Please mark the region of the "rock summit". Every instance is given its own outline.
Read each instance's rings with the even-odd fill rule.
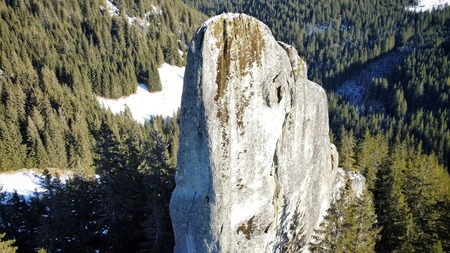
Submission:
[[[308,80],[306,63],[292,46],[276,41],[269,28],[261,22],[249,16],[241,14],[224,14],[208,20],[200,27],[189,46],[180,114],[180,143],[175,189],[169,206],[175,235],[175,252],[299,252],[305,250],[313,232],[317,228],[331,201],[334,181],[337,175],[337,153],[330,142],[329,133],[327,99],[324,90],[318,85]]]

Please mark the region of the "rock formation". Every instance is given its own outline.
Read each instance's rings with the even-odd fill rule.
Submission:
[[[321,87],[307,79],[307,66],[293,47],[276,41],[267,26],[253,18],[240,14],[223,14],[207,21],[201,26],[190,44],[184,81],[180,120],[180,141],[176,187],[171,200],[170,209],[176,243],[175,252],[300,252],[311,237],[313,231],[319,224],[329,204],[337,174],[337,153],[329,139],[328,113],[326,94]]]

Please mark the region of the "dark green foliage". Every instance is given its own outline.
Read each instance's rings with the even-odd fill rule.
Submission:
[[[357,148],[357,167],[359,171],[363,174],[366,180],[366,185],[368,189],[372,192],[374,191],[377,182],[380,169],[385,168],[388,162],[389,147],[386,139],[380,134],[373,136],[370,135],[369,131],[366,131],[364,137]]]
[[[351,129],[355,138],[361,138],[367,128],[372,133],[380,133],[386,136],[391,144],[396,137],[407,138],[413,147],[422,142],[426,152],[436,154],[440,162],[449,167],[448,160],[450,156],[449,104],[449,69],[450,8],[418,15],[403,9],[410,2],[399,0],[367,1],[354,1],[342,0],[336,1],[322,0],[300,1],[218,1],[184,0],[209,15],[230,11],[247,13],[265,22],[271,29],[277,39],[295,45],[301,57],[307,58],[309,78],[328,88],[338,87],[371,61],[390,53],[405,55],[406,59],[398,65],[398,70],[392,69],[390,75],[374,79],[369,98],[379,100],[384,104],[383,110],[376,110],[369,105],[364,108],[354,108],[346,105],[347,101],[335,97],[331,93],[331,121],[332,130],[340,143],[341,126],[345,126],[347,132]]]
[[[339,165],[346,170],[354,170],[356,161],[355,160],[355,154],[356,140],[354,136],[352,131],[348,132],[343,127],[341,130],[341,141],[339,147],[338,145],[339,155]]]
[[[380,251],[385,252],[397,251],[404,252],[433,252],[433,248],[439,246],[448,251],[449,242],[448,237],[449,224],[446,220],[449,212],[442,209],[449,207],[450,195],[450,177],[443,167],[438,164],[435,157],[422,154],[421,150],[406,150],[404,143],[398,143],[393,149],[389,164],[380,170],[380,180],[377,186],[376,197],[378,204],[379,221],[383,227],[382,234],[382,242],[378,247]]]
[[[331,127],[341,147],[348,147],[349,132],[357,140],[356,155],[356,167],[366,176],[368,189],[373,192],[375,205],[379,223],[382,227],[380,240],[375,247],[378,252],[444,252],[449,250],[448,246],[450,241],[448,235],[449,225],[446,221],[449,215],[448,202],[450,197],[448,168],[449,164],[449,140],[450,136],[448,110],[448,77],[450,73],[448,66],[449,53],[445,49],[450,34],[448,30],[442,29],[442,20],[449,20],[448,10],[441,12],[437,12],[432,15],[424,15],[419,23],[432,22],[426,33],[418,35],[414,40],[418,48],[411,51],[392,74],[382,78],[373,79],[373,85],[369,95],[383,103],[384,111],[375,115],[370,108],[358,108],[347,103],[343,99],[332,94],[330,100]],[[349,157],[344,151],[344,160]],[[439,163],[443,164],[447,167],[446,171]],[[429,40],[433,37],[436,41]]]
[[[118,117],[108,114],[99,123],[97,147],[95,153],[95,167],[99,178],[75,176],[64,184],[58,177],[53,177],[45,170],[41,184],[46,191],[32,197],[27,202],[21,195],[0,193],[0,233],[6,232],[8,238],[14,238],[20,252],[31,252],[39,246],[55,253],[60,249],[64,252],[92,252],[96,250],[103,252],[170,252],[174,242],[168,209],[170,197],[174,187],[174,177],[176,160],[178,128],[175,118],[171,119],[155,118],[143,127],[126,116]]]
[[[352,1],[346,0],[274,1],[270,0],[254,1],[249,0],[235,1],[230,0],[224,1],[184,0],[209,15],[219,14],[223,12],[241,12],[249,14],[261,20],[269,26],[277,39],[293,45],[298,49],[300,55],[306,58],[309,66],[308,74],[310,79],[330,87],[335,86],[339,80],[351,74],[365,63],[391,50],[395,47],[405,44],[416,33],[415,24],[415,18],[413,14],[401,10],[406,6],[407,2],[402,0],[364,1]]]
[[[178,125],[175,117],[168,119],[156,118],[144,126],[136,125],[125,111],[120,117],[101,110],[94,96],[118,97],[132,93],[138,82],[146,84],[151,92],[161,90],[157,67],[165,62],[182,66],[187,43],[204,17],[180,1],[114,0],[121,10],[117,16],[110,16],[103,0],[61,1],[7,0],[0,3],[0,171],[30,167],[46,167],[68,168],[82,175],[65,184],[48,177],[43,181],[47,193],[33,197],[28,203],[18,194],[0,196],[1,233],[6,232],[5,238],[14,239],[21,252],[34,252],[39,246],[53,252],[60,248],[65,252],[91,252],[98,248],[101,252],[170,252],[174,243],[167,203],[172,192],[178,145]],[[366,231],[377,233],[370,205],[372,194],[381,237],[375,248],[381,252],[450,252],[450,198],[448,173],[450,152],[449,109],[450,8],[430,13],[414,14],[403,10],[408,1],[398,0],[367,1],[329,0],[291,1],[224,1],[184,0],[208,14],[230,11],[248,13],[267,23],[278,39],[294,45],[309,64],[309,77],[329,88],[339,87],[341,83],[373,60],[393,52],[401,52],[403,58],[390,75],[370,77],[369,100],[378,101],[381,106],[376,110],[368,103],[363,107],[357,107],[335,94],[329,93],[331,135],[339,148],[342,167],[347,170],[359,170],[366,178],[369,192],[354,201],[334,205],[325,221],[345,233],[327,241],[346,252],[364,252],[355,246],[365,245],[354,229],[357,224],[364,224]],[[149,20],[149,26],[128,23],[127,16]],[[372,251],[376,235],[365,249]],[[92,177],[95,172],[101,175],[100,183]],[[304,245],[287,245],[294,250]],[[337,219],[338,215],[348,217],[344,220]]]
[[[354,115],[359,124],[354,126],[360,133],[365,125],[375,130],[378,124],[391,124],[384,134],[379,132],[376,136],[371,135],[369,130],[365,130],[364,136],[357,138],[357,143],[355,151],[356,165],[351,168],[358,169],[366,177],[368,189],[374,194],[374,200],[379,223],[383,228],[381,232],[381,239],[377,245],[377,251],[382,252],[398,251],[403,252],[432,252],[433,248],[448,250],[449,239],[446,231],[449,229],[449,224],[446,220],[449,214],[448,203],[450,196],[448,172],[438,163],[435,155],[424,155],[419,141],[418,147],[412,147],[417,140],[410,138],[404,128],[404,122],[376,116],[371,119],[356,116],[351,113],[351,107],[347,107],[348,110],[342,110],[339,118],[345,124],[352,125],[342,115]],[[341,147],[347,147],[348,133],[345,129],[338,132],[337,136],[341,141]],[[399,136],[407,136],[399,145]],[[389,145],[389,138],[394,138],[393,143]]]
[[[373,205],[372,196],[369,191],[364,191],[360,197],[352,188],[351,180],[347,177],[346,184],[341,190],[337,200],[332,203],[323,221],[313,237],[313,241],[309,246],[311,252],[318,253],[326,253],[331,252],[335,253],[342,252],[353,252],[357,253],[368,252],[374,252],[375,248],[375,244],[379,239],[379,233],[381,229],[377,223]]]
[[[176,118],[156,118],[144,126],[137,124],[130,116],[129,110],[118,116],[100,108],[95,96],[118,97],[134,93],[138,81],[146,84],[151,92],[161,90],[158,68],[163,62],[180,65],[185,61],[181,53],[204,17],[180,1],[114,1],[121,9],[120,15],[110,15],[103,0],[63,1],[6,0],[0,4],[0,172],[25,168],[52,168],[69,169],[77,175],[66,184],[48,175],[42,183],[47,192],[33,196],[27,201],[18,194],[10,195],[2,193],[0,207],[0,232],[6,232],[6,238],[14,238],[19,252],[35,252],[39,247],[50,252],[93,252],[98,249],[102,252],[167,252],[173,248],[173,237],[168,209],[168,204],[173,187],[178,145],[178,124]],[[129,24],[127,17],[139,17],[149,25]],[[100,179],[95,179],[94,174],[100,175]]]
[[[181,65],[184,61],[178,51],[185,51],[188,41],[201,21],[204,17],[180,1],[159,2],[145,1],[136,2],[131,0],[115,1],[117,5],[123,6],[120,15],[111,15],[106,7],[107,1],[92,0],[80,1],[55,1],[45,2],[30,0],[3,1],[0,6],[0,101],[0,170],[11,170],[27,167],[45,168],[49,167],[68,168],[88,174],[93,173],[95,134],[102,113],[94,96],[98,95],[115,98],[134,93],[138,82],[146,84],[151,92],[161,91],[161,84],[157,67],[164,62]],[[130,24],[127,17],[141,17],[134,23]],[[138,24],[148,22],[148,26]]]
[[[12,245],[15,243],[14,242],[14,240],[3,240],[3,239],[5,236],[5,234],[1,234],[0,237],[0,251],[3,253],[15,253],[17,249],[17,247]]]
[[[158,70],[156,67],[152,67],[152,66],[156,66],[156,64],[152,64],[149,71],[148,72],[147,84],[150,92],[154,92],[161,91],[162,89],[162,87],[160,79]]]
[[[1,196],[0,218],[1,216],[2,227],[1,232],[6,234],[6,238],[15,240],[15,245],[20,245],[20,248],[26,252],[31,250],[33,245],[33,229],[36,228],[37,222],[39,218],[39,214],[35,213],[34,211],[26,201],[23,196],[16,193],[9,195],[2,192],[0,198]]]

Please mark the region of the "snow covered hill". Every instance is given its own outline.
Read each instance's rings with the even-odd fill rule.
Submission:
[[[112,112],[117,114],[125,110],[125,106],[129,107],[134,119],[142,124],[152,116],[160,115],[165,116],[173,116],[177,111],[181,104],[181,98],[183,83],[184,72],[185,68],[174,66],[164,63],[159,69],[159,73],[162,86],[162,91],[153,93],[148,92],[147,86],[143,84],[138,84],[137,92],[129,96],[118,99],[109,99],[98,97],[98,100],[103,107],[111,109]]]
[[[417,5],[413,6],[409,6],[406,8],[408,11],[419,12],[431,11],[437,9],[441,9],[450,6],[450,0],[419,0]]]

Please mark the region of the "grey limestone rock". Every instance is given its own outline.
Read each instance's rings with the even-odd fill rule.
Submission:
[[[338,199],[340,199],[340,192],[341,188],[345,186],[347,178],[348,179],[350,179],[351,185],[353,190],[357,197],[360,197],[364,195],[366,190],[366,180],[364,176],[360,173],[355,171],[345,171],[341,168],[338,168],[337,176],[333,185],[333,197],[332,201],[334,201]]]
[[[330,202],[337,173],[337,153],[329,141],[328,112],[326,94],[321,87],[307,79],[307,66],[293,47],[276,41],[267,26],[252,17],[240,14],[223,14],[207,21],[200,27],[189,46],[180,117],[180,144],[175,189],[169,206],[176,240],[175,252],[297,252],[304,251],[313,231],[319,224]]]

